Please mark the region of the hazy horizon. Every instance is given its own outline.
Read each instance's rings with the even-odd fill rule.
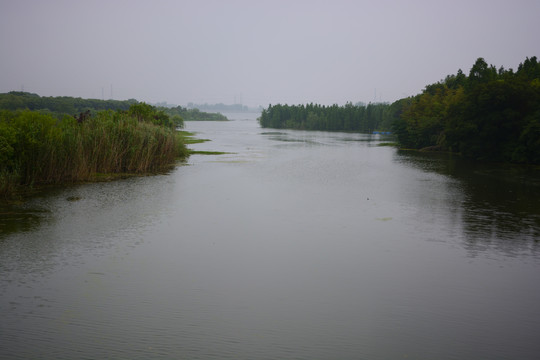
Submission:
[[[300,103],[343,104],[347,102],[389,102],[421,92],[425,85],[436,82],[461,68],[466,74],[479,56],[495,66],[515,69],[527,57],[540,56],[540,43],[536,37],[540,32],[540,1],[528,0],[430,1],[426,0],[394,1],[191,1],[158,0],[152,1],[62,1],[0,0],[0,44],[2,51],[0,66],[0,92],[25,91],[45,96],[67,96],[124,100],[132,98],[152,103],[165,102],[170,104],[239,103],[253,107],[279,103]]]

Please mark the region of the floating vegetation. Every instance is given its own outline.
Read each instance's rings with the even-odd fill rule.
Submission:
[[[259,133],[262,135],[284,135],[288,134],[284,132],[270,131],[269,132],[265,132]]]
[[[236,154],[234,153],[229,152],[213,151],[207,151],[193,150],[189,150],[189,154],[192,155],[196,154],[199,155],[221,155],[232,154]]]
[[[377,144],[377,146],[384,147],[384,146],[389,147],[397,147],[398,145],[397,143],[393,142],[384,142]]]
[[[188,145],[192,144],[203,143],[211,140],[207,139],[200,139],[196,138],[195,139],[196,133],[181,130],[183,131],[177,131],[177,136],[181,139],[184,144]]]

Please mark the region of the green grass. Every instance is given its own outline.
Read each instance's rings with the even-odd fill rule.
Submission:
[[[376,145],[379,146],[384,147],[382,146],[397,147],[398,145],[398,143],[390,142],[382,142],[384,143],[380,143]]]
[[[178,136],[184,144],[188,145],[202,143],[212,141],[208,139],[201,139],[195,138],[196,133],[186,131],[182,130],[177,132]],[[233,154],[235,153],[216,151],[210,151],[196,150],[188,149],[188,155],[218,155]]]
[[[192,155],[192,154],[207,155],[220,155],[231,154],[235,154],[230,152],[211,151],[205,151],[193,150],[189,150],[189,154]]]
[[[182,130],[177,132],[178,136],[184,144],[188,145],[192,144],[203,143],[211,140],[207,139],[201,139],[195,138],[196,133],[186,131]]]

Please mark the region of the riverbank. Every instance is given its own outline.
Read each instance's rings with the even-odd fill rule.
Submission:
[[[83,116],[77,117],[65,116],[60,120],[50,115],[27,110],[14,112],[5,110],[0,112],[0,199],[9,200],[24,194],[34,187],[113,179],[118,177],[156,173],[170,169],[176,162],[190,156],[182,135],[178,133],[167,115],[146,104],[138,104],[126,111],[104,111],[92,116]]]

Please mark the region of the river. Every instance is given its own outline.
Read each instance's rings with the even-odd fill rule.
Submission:
[[[255,120],[256,114],[228,114],[231,122],[187,122],[186,129],[212,141],[190,146],[195,149],[228,152],[222,155],[193,155],[186,163],[167,174],[52,189],[37,195],[26,203],[0,209],[0,359],[405,359],[538,359],[540,348],[540,172],[538,168],[467,162],[455,156],[403,151],[379,144],[388,140],[377,135],[261,129]]]

